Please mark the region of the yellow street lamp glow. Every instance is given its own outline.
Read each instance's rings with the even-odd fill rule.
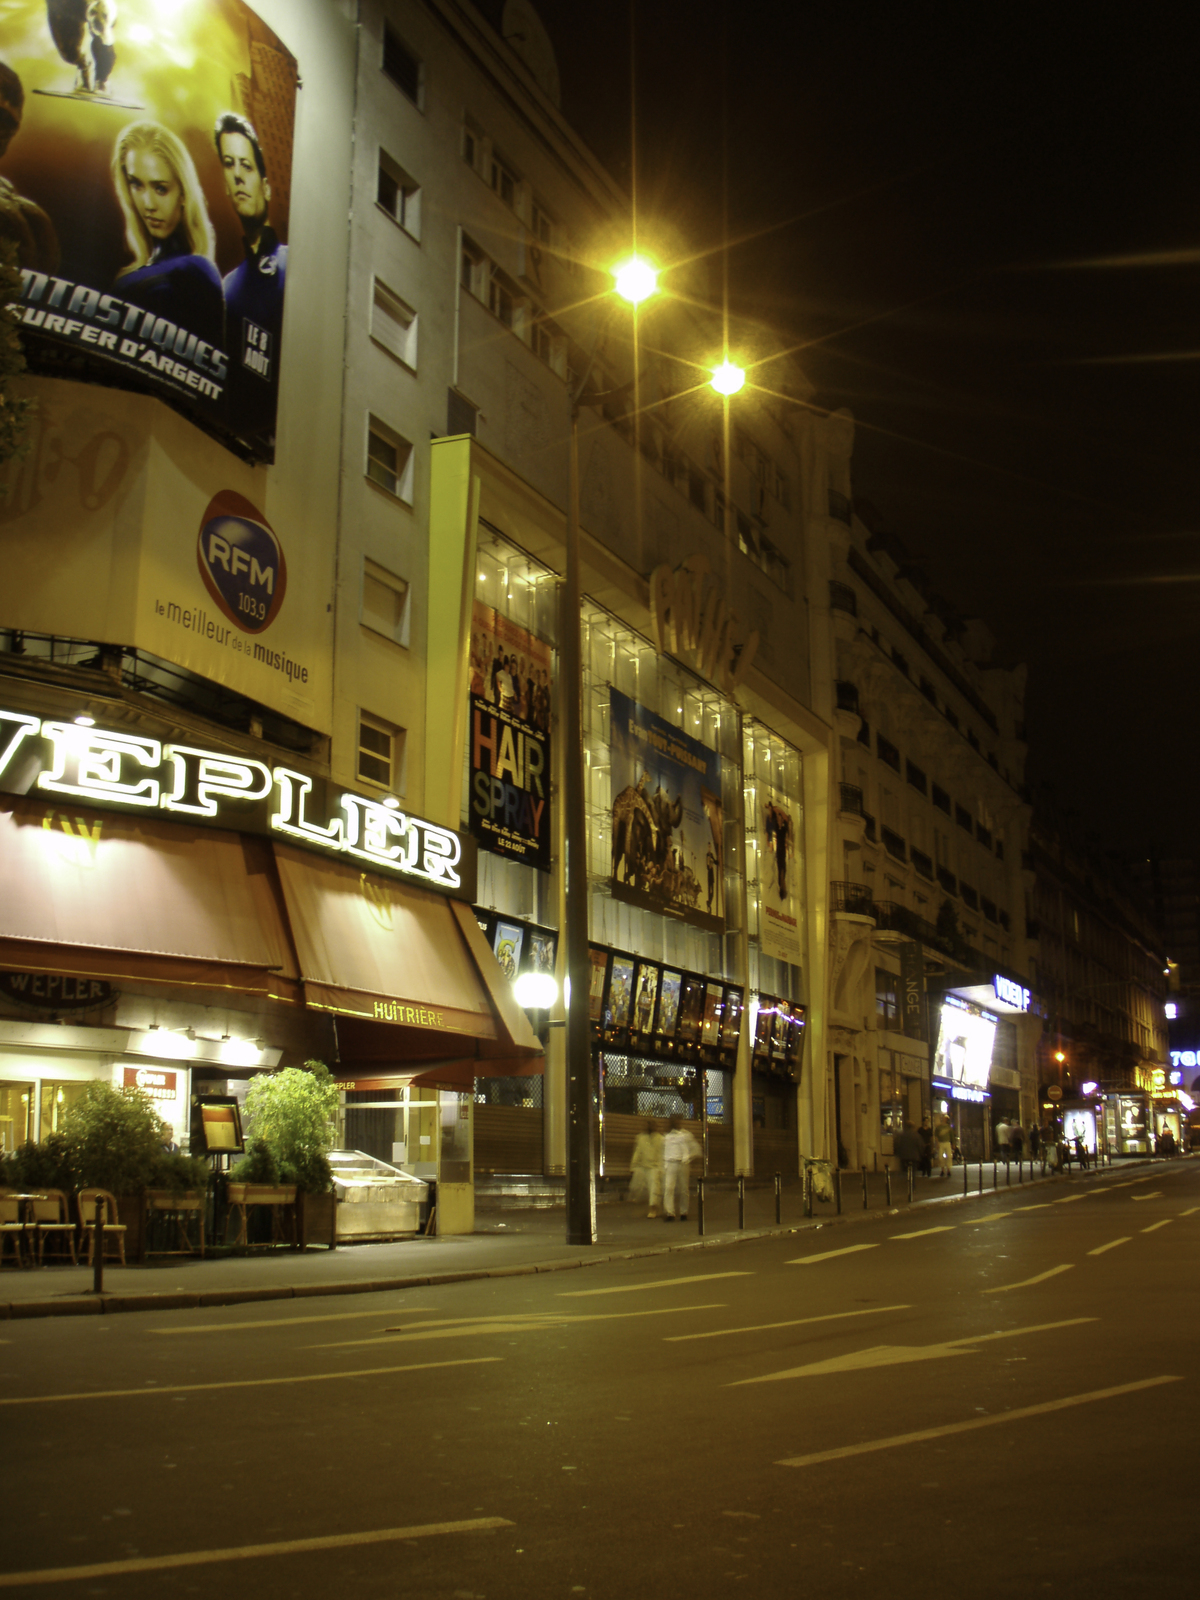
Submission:
[[[616,291],[628,302],[636,306],[654,294],[658,286],[658,271],[644,258],[634,256],[620,265],[613,272]]]
[[[729,397],[740,391],[744,385],[746,377],[745,370],[726,360],[713,370],[710,384],[718,394]]]

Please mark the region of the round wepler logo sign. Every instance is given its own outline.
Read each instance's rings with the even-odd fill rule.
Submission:
[[[256,634],[265,631],[280,613],[286,588],[286,565],[281,544],[271,526],[251,503],[234,491],[225,490],[214,496],[205,512],[199,536],[197,555],[200,574],[211,597],[225,617],[245,633]]]

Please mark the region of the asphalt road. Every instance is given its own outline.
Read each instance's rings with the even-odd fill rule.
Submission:
[[[767,1595],[1195,1595],[1200,1564],[1192,1510],[1200,1412],[1194,1375],[1200,1312],[1200,1164],[1181,1162],[1076,1184],[1065,1197],[1048,1188],[718,1249],[361,1298],[3,1324],[0,1328],[0,1593],[146,1597],[220,1590],[223,1597],[599,1597]]]

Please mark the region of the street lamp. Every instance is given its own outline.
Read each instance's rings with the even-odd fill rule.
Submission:
[[[745,370],[732,363],[727,358],[713,370],[710,381],[711,388],[727,399],[742,390],[746,380]]]
[[[578,442],[578,416],[606,318],[597,329],[590,358],[570,397],[570,415],[565,570],[559,625],[564,789],[565,885],[566,1060],[567,1070],[566,1187],[566,1242],[577,1246],[596,1243],[596,1208],[592,1108],[591,1038],[588,1006],[591,976],[588,949],[588,887],[582,705],[580,528]],[[642,257],[632,256],[613,271],[615,295],[637,307],[657,291],[657,270]]]

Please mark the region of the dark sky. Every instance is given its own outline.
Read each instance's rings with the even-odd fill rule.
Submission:
[[[565,113],[623,182],[630,177],[631,37],[635,38],[639,210],[666,218],[701,250],[720,245],[723,126],[728,128],[729,215],[731,292],[738,307],[802,345],[801,361],[825,404],[850,406],[858,421],[854,482],[950,601],[991,625],[1003,661],[1027,661],[1030,767],[1106,846],[1200,851],[1195,600],[1199,599],[1200,235],[1200,26],[1183,7],[786,6],[765,0],[635,3],[632,31],[626,5],[537,0],[559,56]],[[1078,264],[1146,256],[1139,264]]]

